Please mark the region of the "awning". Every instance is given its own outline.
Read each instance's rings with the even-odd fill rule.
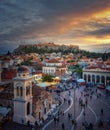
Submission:
[[[4,116],[6,116],[11,109],[12,108],[8,108],[0,106],[0,114]]]
[[[108,86],[107,85],[106,90],[110,91],[110,86]]]
[[[83,79],[79,79],[76,81],[80,83],[83,82],[84,84],[85,80]]]

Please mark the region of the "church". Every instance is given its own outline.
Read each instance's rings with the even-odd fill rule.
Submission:
[[[0,94],[0,101],[1,105],[6,107],[10,106],[12,109],[13,117],[13,121],[17,123],[23,124],[27,124],[29,122],[33,123],[37,122],[39,123],[46,119],[49,112],[50,113],[51,113],[53,101],[51,93],[48,92],[37,86],[31,81],[33,81],[32,78],[33,78],[32,75],[30,75],[28,67],[23,65],[18,68],[17,71],[16,77],[13,78],[13,82],[9,87],[7,86],[6,88],[4,87],[2,92]],[[8,88],[8,92],[7,94],[7,90]],[[5,94],[5,98],[4,96]],[[8,96],[9,95],[11,96]]]

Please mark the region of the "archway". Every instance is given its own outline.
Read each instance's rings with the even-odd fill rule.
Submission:
[[[105,77],[103,76],[101,76],[101,83],[105,84]]]
[[[16,91],[16,95],[19,96],[19,86],[17,86]]]
[[[92,75],[92,82],[95,83],[95,75]]]
[[[23,89],[24,88],[20,87],[20,95],[22,98],[23,94]]]
[[[110,85],[110,77],[108,75],[106,79],[106,84],[109,85]]]
[[[91,76],[89,74],[88,76],[88,82],[92,81],[91,80]]]
[[[27,115],[31,114],[30,113],[30,102],[28,102],[27,105]]]
[[[100,76],[98,74],[96,77],[96,83],[100,83]]]

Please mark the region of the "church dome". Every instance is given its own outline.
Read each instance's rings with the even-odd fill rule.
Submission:
[[[19,73],[29,73],[29,70],[27,66],[23,65],[19,67],[17,71]]]

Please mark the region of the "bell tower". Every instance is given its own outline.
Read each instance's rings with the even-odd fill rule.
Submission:
[[[24,66],[22,66],[18,68],[17,72],[17,76],[13,79],[14,85],[14,112],[13,121],[14,121],[21,124],[26,124],[27,122],[28,120],[29,122],[29,117],[32,116],[32,97],[33,99],[32,94],[32,76],[29,75],[29,71],[28,67]]]
[[[2,72],[1,61],[0,62],[0,83],[1,81],[1,74]]]

